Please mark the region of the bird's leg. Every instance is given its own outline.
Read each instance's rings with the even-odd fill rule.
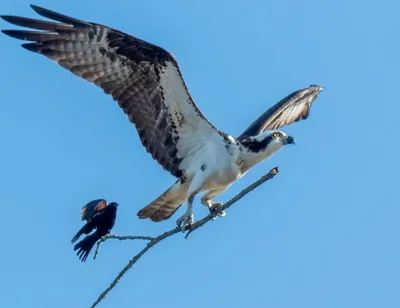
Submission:
[[[211,190],[209,191],[202,197],[201,202],[203,205],[207,206],[210,212],[214,215],[214,220],[217,216],[222,217],[226,216],[226,212],[223,209],[223,203],[217,202],[212,202],[211,200],[215,197],[227,189],[225,188],[223,189],[215,190]]]
[[[192,209],[193,207],[193,202],[195,197],[201,190],[204,184],[204,176],[203,172],[199,172],[194,175],[194,176],[192,180],[188,189],[187,196],[188,196],[187,203],[188,203],[186,213],[176,221],[177,225],[181,227],[182,231],[184,231],[188,225],[190,227],[194,222],[194,217]]]
[[[181,227],[182,232],[185,231],[186,227],[191,226],[194,222],[193,205],[194,196],[190,196],[192,197],[189,197],[186,211],[184,215],[177,219],[176,224],[179,226],[177,227]]]

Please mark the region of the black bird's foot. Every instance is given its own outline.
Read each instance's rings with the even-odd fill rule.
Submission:
[[[222,217],[226,216],[226,212],[223,209],[223,203],[217,202],[213,202],[215,203],[211,203],[209,207],[208,207],[211,214],[213,214],[213,220],[214,220],[218,217],[216,216]]]

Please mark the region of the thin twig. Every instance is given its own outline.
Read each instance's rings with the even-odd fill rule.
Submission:
[[[121,240],[132,239],[138,239],[149,240],[146,246],[136,255],[129,261],[127,265],[123,268],[112,282],[109,287],[102,292],[98,298],[91,307],[92,308],[96,307],[119,282],[120,280],[133,265],[149,250],[161,241],[178,233],[183,232],[179,226],[156,237],[138,236],[125,236],[107,235],[100,240],[103,242],[109,239],[117,239]],[[262,184],[267,181],[273,178],[279,171],[277,167],[275,167],[257,181],[252,184],[243,190],[238,194],[230,200],[223,205],[223,210],[225,210]],[[194,231],[202,226],[214,218],[215,218],[215,214],[210,213],[210,214],[195,223],[189,228],[187,230],[189,231],[184,238],[187,238]],[[96,250],[97,251],[101,243],[98,243]]]
[[[146,240],[150,241],[154,239],[154,237],[148,236],[135,236],[131,235],[125,236],[120,236],[112,234],[108,234],[104,236],[97,242],[97,244],[93,258],[95,260],[98,254],[100,245],[104,242],[109,239],[116,239],[121,241],[124,240]]]
[[[129,261],[129,263],[121,270],[117,276],[106,290],[102,292],[98,298],[91,307],[93,308],[97,306],[106,296],[118,283],[120,280],[131,267],[144,255],[147,251],[158,243],[166,238],[171,236],[179,232],[181,232],[181,228],[180,227],[176,227],[176,228],[166,232],[158,236],[152,240],[146,245],[144,249],[143,249]]]

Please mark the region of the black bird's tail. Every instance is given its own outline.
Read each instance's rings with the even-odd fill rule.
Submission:
[[[86,261],[87,257],[95,244],[100,238],[97,232],[87,236],[81,241],[77,243],[74,247],[74,251],[78,250],[77,253],[78,256],[81,261],[84,262]]]

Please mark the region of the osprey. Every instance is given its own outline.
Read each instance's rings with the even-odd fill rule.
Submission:
[[[294,122],[307,118],[313,101],[323,88],[319,86],[312,86],[293,93],[272,107],[258,119],[239,137],[235,138],[219,130],[203,115],[194,102],[186,86],[176,59],[172,54],[160,47],[106,26],[73,18],[36,6],[30,5],[38,14],[55,21],[46,21],[14,16],[0,16],[12,24],[42,31],[14,30],[2,30],[8,36],[32,42],[21,45],[26,49],[44,55],[78,76],[100,87],[116,101],[136,128],[141,142],[146,149],[160,165],[178,179],[172,186],[152,202],[138,212],[138,218],[148,218],[155,222],[169,219],[183,203],[188,202],[185,214],[178,219],[177,223],[183,230],[194,222],[192,207],[195,196],[201,192],[206,192],[200,201],[215,214],[224,216],[220,203],[212,201],[217,196],[223,192],[255,165],[271,156],[283,147],[294,143],[294,138],[277,129]]]

